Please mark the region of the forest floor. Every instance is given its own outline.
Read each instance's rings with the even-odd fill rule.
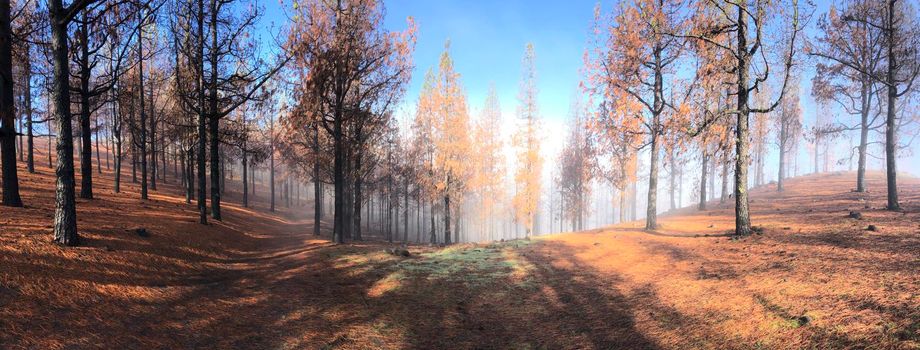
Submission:
[[[867,194],[853,193],[853,172],[793,178],[783,194],[770,185],[752,190],[753,222],[763,233],[740,239],[725,236],[733,226],[732,205],[710,202],[711,210],[684,209],[661,216],[662,229],[651,233],[639,229],[641,223],[627,223],[604,229],[489,244],[462,244],[444,248],[411,245],[408,259],[386,254],[387,243],[369,242],[333,245],[324,237],[311,236],[312,221],[293,219],[295,212],[309,212],[307,208],[287,209],[269,215],[260,201],[255,209],[241,208],[232,195],[225,196],[223,221],[199,226],[194,205],[185,203],[173,178],[142,203],[127,170],[123,194],[113,194],[109,172],[96,179],[96,200],[78,200],[79,229],[83,237],[82,247],[66,248],[51,243],[53,180],[50,170],[40,165],[38,174],[20,172],[26,208],[0,207],[0,349],[501,349],[920,349],[920,179],[901,177],[903,213],[885,212],[883,174],[872,173]],[[851,210],[861,212],[862,219],[847,218]],[[145,228],[149,235],[137,235],[136,228]]]

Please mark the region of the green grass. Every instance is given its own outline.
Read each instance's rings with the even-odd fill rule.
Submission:
[[[400,261],[394,267],[397,278],[425,278],[431,280],[444,280],[479,285],[507,279],[516,273],[525,274],[530,268],[529,264],[517,258],[517,250],[532,243],[531,241],[524,240],[492,244],[485,246],[476,246],[460,245],[446,248],[433,252],[420,254],[417,258]]]

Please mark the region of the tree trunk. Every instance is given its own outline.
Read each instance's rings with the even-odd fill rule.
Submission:
[[[436,230],[435,225],[434,201],[432,200],[429,206],[430,218],[430,225],[429,229],[430,237],[430,243],[433,244],[437,244]]]
[[[49,0],[48,3],[51,20],[51,49],[53,68],[52,86],[50,91],[51,113],[54,119],[59,135],[56,148],[58,159],[55,172],[57,181],[55,195],[54,234],[54,242],[72,247],[80,243],[77,231],[75,196],[75,183],[73,165],[73,150],[71,106],[69,81],[70,77],[68,54],[68,34],[67,30],[68,22],[64,20],[66,13],[61,0]]]
[[[897,35],[894,22],[896,0],[889,0],[887,13],[888,17],[888,48],[887,46],[888,61],[886,77],[887,83],[887,98],[888,96],[885,138],[886,162],[887,196],[887,210],[896,211],[900,210],[897,186],[897,167],[896,163],[897,153],[897,121],[896,108],[897,100],[896,69],[897,65],[895,49]]]
[[[96,135],[95,142],[96,162],[97,172],[102,175],[101,155],[99,142],[101,135],[101,130],[99,122],[98,117],[95,120],[95,133]]]
[[[248,207],[248,182],[247,156],[245,150],[243,150],[242,155],[241,161],[242,169],[242,182],[243,188],[242,199],[243,207]]]
[[[275,211],[275,182],[274,177],[275,173],[274,158],[274,143],[273,138],[270,142],[270,147],[269,172],[269,177],[270,199],[270,211],[273,212]]]
[[[705,149],[705,144],[701,157],[701,165],[702,169],[701,173],[699,202],[698,206],[698,210],[702,211],[706,210],[707,198],[707,183],[708,163],[709,157]]]
[[[220,181],[222,176],[220,166],[219,141],[218,91],[218,59],[219,49],[217,37],[218,25],[217,0],[211,0],[210,5],[210,9],[209,33],[211,36],[211,48],[210,52],[211,78],[210,86],[209,109],[210,156],[211,198],[211,215],[213,219],[220,221],[221,217],[220,203],[221,195]]]
[[[33,116],[31,90],[31,64],[28,59],[24,61],[24,70],[27,75],[25,79],[24,96],[24,101],[26,120],[27,159],[27,169],[29,173],[35,173],[34,153]]]
[[[195,145],[190,145],[187,151],[186,160],[186,189],[187,193],[186,195],[187,199],[186,202],[190,203],[195,196],[195,182],[196,178],[195,173],[195,165],[197,161],[199,161],[195,155]]]
[[[150,135],[149,139],[150,149],[150,158],[152,162],[152,166],[150,168],[150,190],[157,190],[158,164],[158,155],[156,131],[156,116],[155,114],[156,106],[151,105],[150,108],[151,112],[149,116],[150,124]],[[153,103],[154,99],[153,92],[153,86],[151,86],[149,101]]]
[[[728,175],[729,161],[728,150],[726,149],[723,153],[722,165],[721,184],[721,190],[720,203],[725,203],[728,198]]]
[[[360,176],[354,178],[354,194],[352,218],[353,220],[353,239],[359,241],[363,240],[361,225],[361,212],[363,196],[362,189],[362,180]],[[357,169],[361,164],[356,164]],[[356,159],[357,162],[360,162],[360,159]]]
[[[314,192],[314,220],[313,235],[320,235],[320,224],[322,213],[322,206],[323,202],[319,174],[319,163],[317,158],[318,154],[318,128],[314,128],[314,134],[313,138],[314,146],[313,178]]]
[[[403,241],[408,243],[409,239],[408,237],[409,227],[409,187],[408,180],[404,178],[404,191],[403,202],[404,206],[403,210],[403,224],[404,228],[403,237],[404,237]]]
[[[131,131],[131,155],[132,177],[132,183],[137,183],[137,162],[138,164],[137,157],[137,148],[135,142],[136,137],[135,137],[133,129]]]
[[[79,77],[80,121],[81,144],[80,155],[81,163],[80,167],[81,171],[81,185],[80,198],[87,199],[93,199],[92,180],[92,152],[91,129],[91,112],[89,95],[90,71],[89,52],[88,39],[89,35],[87,25],[86,11],[83,11],[81,23],[79,27],[80,45],[80,55],[78,55],[79,63]]]
[[[139,122],[140,126],[140,141],[135,140],[140,152],[141,182],[141,200],[148,200],[148,183],[147,160],[147,124],[145,103],[143,63],[143,27],[138,32],[138,55],[139,57],[138,64],[139,87],[138,91],[140,118]],[[141,19],[142,15],[138,11],[138,18]]]
[[[199,222],[202,224],[207,224],[207,189],[206,166],[207,158],[206,154],[207,146],[207,117],[204,99],[205,90],[204,71],[204,29],[203,19],[205,15],[203,4],[203,0],[198,0],[198,14],[197,18],[198,40],[197,46],[198,54],[196,58],[198,67],[197,76],[198,110],[198,154],[196,158],[197,164],[198,194]]]
[[[113,139],[114,137],[112,128],[108,128],[108,137],[105,138],[105,144],[107,152],[105,153],[106,157],[105,156],[106,162],[106,169],[111,171],[111,162],[110,158],[111,158],[113,150]],[[114,102],[110,103],[114,106]]]
[[[333,126],[334,157],[333,174],[334,197],[333,226],[333,241],[337,243],[344,243],[345,217],[345,193],[344,164],[345,160],[344,153],[344,146],[341,113],[340,108],[336,108]]]
[[[113,126],[112,130],[115,147],[115,154],[113,155],[114,167],[115,165],[114,174],[114,193],[120,193],[120,189],[122,165],[123,156],[122,151],[122,138],[121,129],[122,125],[117,114],[117,108],[114,102],[112,105],[112,116]],[[113,89],[112,93],[113,95],[113,102],[116,94]]]
[[[783,120],[780,127],[779,152],[779,165],[778,170],[777,191],[780,192],[784,191],[784,182],[786,167],[786,143],[787,145],[786,124]]]
[[[673,147],[673,145],[670,146],[669,153],[670,168],[669,175],[670,204],[670,210],[674,211],[677,207],[676,206],[675,189],[676,191],[676,165]]]
[[[749,212],[748,194],[747,190],[749,153],[749,126],[748,89],[750,62],[751,58],[747,47],[747,15],[739,5],[738,10],[737,47],[739,60],[737,90],[737,107],[739,111],[737,115],[736,136],[735,198],[736,202],[735,209],[736,223],[735,234],[744,236],[751,234],[751,225]]]
[[[683,190],[682,192],[684,182],[683,181],[683,166],[679,166],[681,167],[678,167],[678,192],[677,203],[679,208],[682,208],[682,196]]]
[[[0,152],[2,159],[2,167],[3,193],[2,204],[6,206],[17,207],[23,206],[19,191],[18,171],[16,161],[16,140],[14,98],[14,87],[12,69],[12,36],[9,0],[0,0]]]
[[[657,194],[658,172],[658,134],[661,127],[660,122],[660,114],[663,108],[663,78],[661,70],[661,50],[660,46],[656,41],[654,52],[655,71],[654,72],[654,85],[652,111],[652,123],[650,151],[649,186],[648,191],[647,205],[646,230],[653,230],[657,228]]]
[[[856,192],[862,193],[867,191],[865,179],[866,169],[868,137],[869,131],[869,110],[871,107],[871,85],[868,77],[864,75],[861,80],[861,109],[860,139],[858,149],[858,157],[857,180]]]

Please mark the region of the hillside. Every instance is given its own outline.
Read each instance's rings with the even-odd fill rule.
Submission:
[[[255,209],[240,208],[231,198],[225,205],[225,221],[205,226],[197,224],[194,205],[185,203],[173,181],[153,193],[150,202],[140,202],[128,176],[126,191],[113,195],[109,172],[97,180],[97,200],[78,200],[79,227],[85,244],[69,249],[50,243],[53,178],[46,167],[35,176],[21,171],[25,208],[0,208],[0,349],[170,349],[189,348],[228,349],[507,348],[652,349],[718,348],[747,349],[847,348],[920,349],[920,180],[909,177],[902,180],[903,213],[884,212],[883,175],[871,174],[868,195],[849,192],[854,174],[830,174],[790,179],[786,192],[778,194],[769,186],[752,190],[753,221],[764,233],[737,240],[724,235],[732,226],[731,206],[714,203],[703,213],[690,208],[661,216],[662,230],[646,233],[630,222],[609,228],[492,244],[463,244],[445,248],[410,246],[412,257],[400,258],[385,253],[386,244],[373,242],[333,245],[324,238],[308,235],[311,221],[297,219],[297,208],[269,215],[260,201]],[[861,211],[862,220],[847,218],[850,211]]]

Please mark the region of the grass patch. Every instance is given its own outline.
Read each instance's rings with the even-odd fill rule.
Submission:
[[[523,279],[531,268],[530,264],[521,259],[516,250],[533,243],[525,240],[490,244],[485,246],[469,245],[459,245],[432,252],[421,254],[419,258],[400,262],[395,267],[407,277],[422,277],[431,280],[445,280],[465,283],[473,285],[480,285],[515,277]]]
[[[483,245],[457,245],[419,254],[407,259],[397,259],[385,255],[365,254],[343,255],[338,262],[360,270],[376,268],[385,268],[388,272],[386,276],[374,283],[369,293],[371,297],[378,297],[399,288],[404,279],[421,279],[434,282],[442,282],[461,283],[469,287],[479,287],[493,283],[513,281],[513,285],[524,288],[534,288],[535,284],[529,276],[533,266],[519,255],[519,250],[534,243],[528,240],[513,241]]]

